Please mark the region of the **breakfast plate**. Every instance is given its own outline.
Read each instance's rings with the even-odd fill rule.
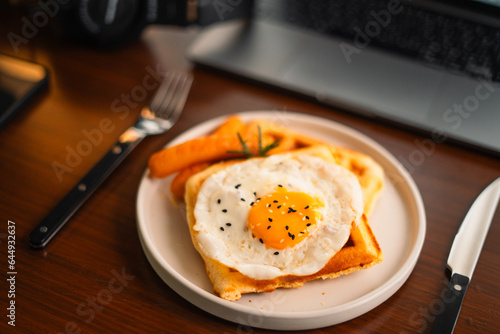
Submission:
[[[271,293],[251,294],[243,295],[240,300],[231,302],[220,298],[213,293],[213,287],[206,274],[202,259],[193,247],[183,208],[175,204],[170,193],[170,184],[172,177],[162,179],[152,178],[146,170],[139,186],[137,201],[137,220],[138,232],[143,249],[150,264],[167,285],[192,304],[214,315],[238,324],[239,329],[250,327],[283,330],[302,330],[326,327],[350,320],[372,310],[392,296],[404,283],[411,273],[417,261],[424,242],[426,227],[424,207],[419,191],[410,175],[404,168],[388,151],[368,137],[348,127],[320,117],[291,112],[271,111],[257,111],[237,114],[245,121],[257,118],[270,120],[285,127],[321,140],[360,151],[373,157],[385,170],[385,186],[369,218],[371,226],[384,254],[384,261],[371,268],[332,280],[311,281],[296,289],[279,289]],[[224,116],[199,124],[176,138],[168,145],[175,145],[211,132],[228,117]]]

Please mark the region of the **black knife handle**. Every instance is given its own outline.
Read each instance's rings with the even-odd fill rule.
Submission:
[[[449,334],[453,332],[461,307],[469,282],[470,281],[468,277],[456,273],[451,276],[449,285],[444,297],[440,310],[433,327],[432,334]]]
[[[31,247],[39,249],[44,248],[73,215],[95,191],[98,187],[131,151],[138,144],[140,140],[129,142],[117,142],[113,148],[98,162],[56,206],[29,235],[29,240]]]

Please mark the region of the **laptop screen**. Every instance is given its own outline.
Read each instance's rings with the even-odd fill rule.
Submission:
[[[307,1],[297,0],[255,0],[254,13],[258,18],[280,17],[291,18],[287,20],[296,23],[300,23],[306,15],[315,20],[321,20],[321,17],[326,17],[327,21],[338,20],[335,15],[339,13],[343,16],[347,15],[354,19],[366,15],[372,10],[378,10],[385,8],[391,4],[397,6],[402,5],[406,8],[412,8],[416,9],[420,8],[429,12],[433,12],[448,16],[467,20],[497,28],[500,28],[500,0],[311,0]]]
[[[500,0],[419,0],[413,1],[401,0],[401,2],[416,6],[423,7],[430,10],[435,11],[484,24],[496,27],[500,27]]]
[[[499,7],[500,7],[500,0],[472,0],[474,1],[484,3],[492,6]]]

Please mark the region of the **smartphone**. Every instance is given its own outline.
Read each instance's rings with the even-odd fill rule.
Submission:
[[[15,57],[0,53],[0,130],[4,127],[6,123],[10,120],[28,103],[31,98],[45,86],[47,85],[49,73],[47,69],[42,65]]]

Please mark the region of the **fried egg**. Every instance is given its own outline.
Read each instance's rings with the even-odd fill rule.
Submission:
[[[208,177],[200,188],[194,211],[196,222],[193,228],[196,232],[196,241],[204,255],[238,271],[245,275],[254,279],[271,279],[285,275],[297,275],[301,276],[313,274],[323,268],[348,240],[352,227],[358,225],[363,212],[362,190],[357,179],[348,169],[313,156],[284,154],[261,158],[256,158],[237,163]]]

